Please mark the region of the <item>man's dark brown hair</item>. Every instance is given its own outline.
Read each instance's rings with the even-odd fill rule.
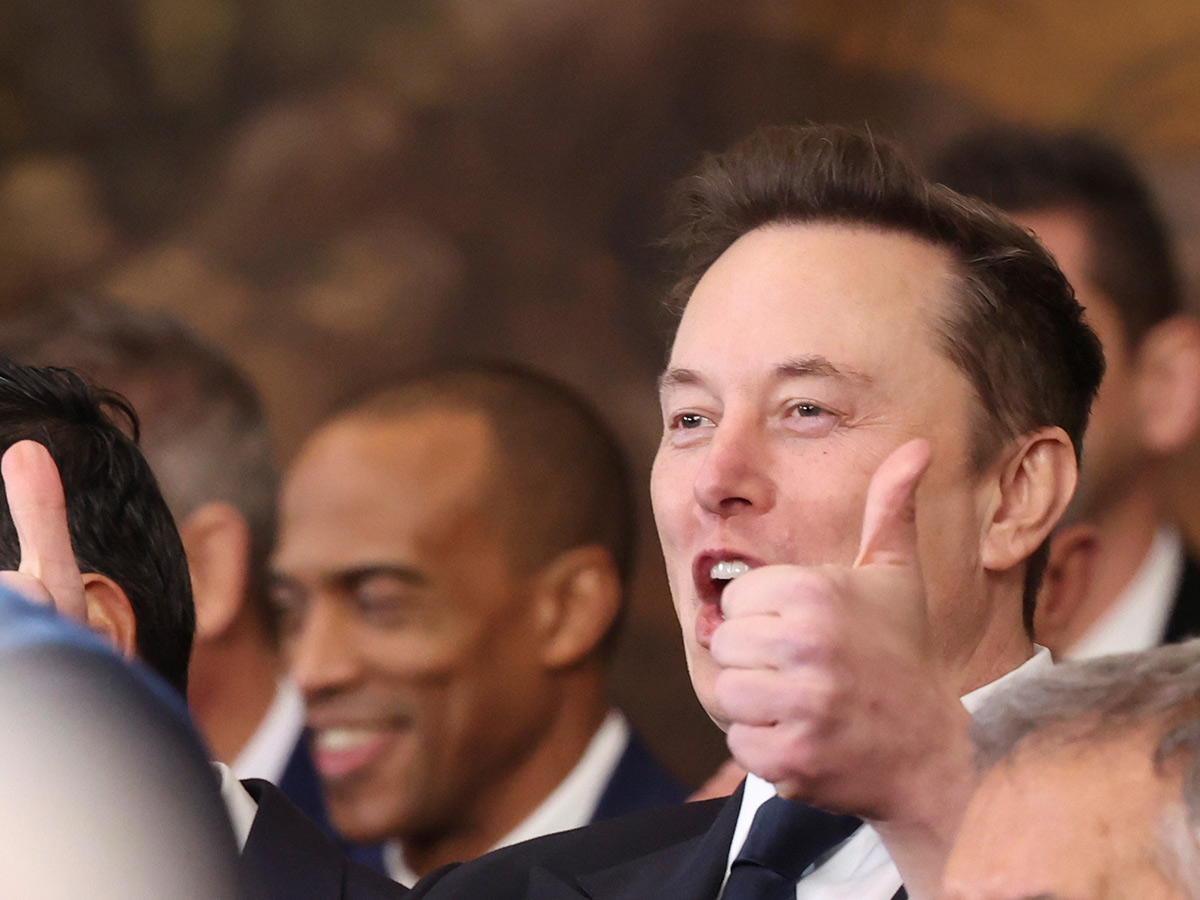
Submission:
[[[1129,345],[1133,348],[1152,326],[1180,312],[1182,305],[1182,281],[1165,223],[1149,189],[1127,156],[1110,141],[1088,130],[1048,131],[1002,124],[970,132],[945,148],[931,167],[931,177],[961,193],[981,199],[1007,212],[1060,211],[1079,215],[1087,233],[1086,265],[1089,279],[1115,304]]]
[[[1063,427],[1079,452],[1091,405],[1105,368],[1102,351],[1071,288],[1051,257],[1032,236],[992,208],[928,181],[896,146],[866,133],[839,127],[812,126],[762,128],[724,154],[710,155],[678,189],[682,223],[671,242],[683,257],[682,274],[671,294],[671,303],[682,310],[698,281],[718,257],[742,235],[764,226],[812,223],[840,224],[905,233],[948,251],[960,277],[958,301],[936,325],[944,353],[966,375],[979,401],[981,414],[973,426],[972,462],[981,470],[1011,439],[1048,424]],[[1031,626],[1033,600],[1045,566],[1045,545],[1029,560],[1025,593],[1026,625]]]

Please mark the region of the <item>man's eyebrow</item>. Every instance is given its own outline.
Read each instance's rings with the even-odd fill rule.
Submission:
[[[427,584],[428,580],[424,573],[410,565],[386,563],[365,563],[337,570],[327,575],[325,580],[344,590],[351,590],[360,583],[373,577],[390,577],[404,583],[419,587]],[[296,577],[273,568],[267,575],[272,586],[283,586],[297,582]]]
[[[852,369],[840,368],[821,355],[810,355],[792,358],[777,366],[775,370],[777,378],[781,379],[817,376],[849,381],[869,383],[873,380],[869,376]]]
[[[659,392],[672,388],[701,384],[703,380],[698,373],[693,370],[685,368],[669,368],[660,375],[658,381]]]
[[[852,369],[840,368],[821,355],[816,354],[804,356],[793,357],[775,367],[775,377],[779,380],[817,376],[864,383],[871,383],[872,377]],[[659,392],[672,388],[701,384],[705,381],[700,374],[694,370],[685,368],[669,368],[659,378]]]
[[[352,589],[362,582],[375,577],[388,577],[413,586],[422,586],[428,583],[426,576],[414,567],[392,563],[367,563],[339,570],[334,574],[332,580],[344,589]]]

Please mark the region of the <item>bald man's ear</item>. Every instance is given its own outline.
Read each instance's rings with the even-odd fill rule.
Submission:
[[[133,659],[137,654],[137,622],[126,592],[109,577],[96,573],[83,573],[82,577],[87,615],[87,624],[90,629],[108,639],[124,658]]]
[[[238,617],[244,605],[249,573],[251,546],[249,527],[244,517],[230,504],[223,502],[209,502],[196,509],[178,526],[188,561],[196,613],[196,641],[211,641],[225,634]]]
[[[1078,472],[1073,445],[1063,428],[1047,426],[1024,436],[1015,450],[1006,457],[994,483],[990,507],[981,543],[981,560],[985,569],[997,572],[1008,571],[1026,560],[1050,535],[1064,513],[1075,490]]]
[[[1034,621],[1034,636],[1037,642],[1050,648],[1057,657],[1066,648],[1075,616],[1090,588],[1092,571],[1098,545],[1098,536],[1096,528],[1086,522],[1059,528],[1051,538],[1050,552],[1046,570],[1036,602]]]
[[[1200,323],[1187,316],[1174,316],[1156,325],[1142,338],[1137,351],[1137,396],[1141,417],[1143,441],[1148,450],[1160,456],[1172,455],[1181,451],[1191,439],[1200,425]]]
[[[615,564],[609,552],[598,546],[585,546],[571,549],[561,554],[541,570],[537,578],[535,615],[538,627],[544,636],[541,646],[543,664],[552,669],[567,668],[594,654],[619,615],[622,599],[622,588]]]

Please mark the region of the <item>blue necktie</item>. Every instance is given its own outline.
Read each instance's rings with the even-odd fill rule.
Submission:
[[[762,804],[756,813],[746,840],[734,861],[721,900],[794,900],[797,880],[808,867],[846,839],[863,823],[857,817],[834,815],[776,796]]]

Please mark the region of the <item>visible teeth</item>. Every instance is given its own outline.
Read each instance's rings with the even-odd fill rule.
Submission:
[[[710,579],[726,581],[734,579],[750,571],[750,566],[742,560],[723,560],[714,564],[710,571]]]
[[[316,742],[324,749],[332,751],[338,751],[358,746],[378,737],[378,731],[359,728],[331,728],[318,731],[314,736]]]

